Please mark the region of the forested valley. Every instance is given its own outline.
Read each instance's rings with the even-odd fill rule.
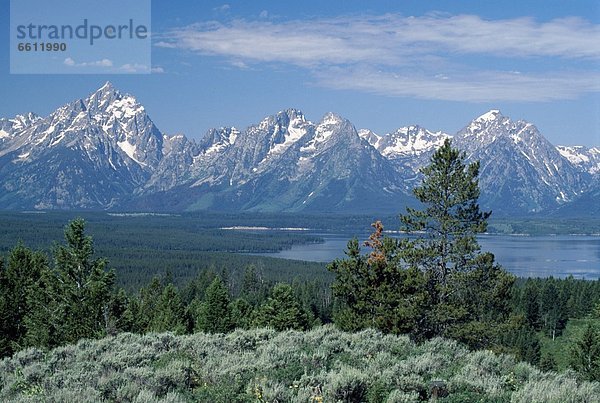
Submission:
[[[600,383],[600,281],[548,278],[515,278],[497,263],[492,254],[480,250],[475,235],[485,231],[490,214],[478,209],[478,163],[464,164],[464,156],[448,142],[435,153],[415,194],[425,208],[408,210],[400,216],[400,228],[416,237],[397,239],[385,236],[383,221],[375,221],[370,239],[362,246],[357,239],[349,240],[345,257],[327,265],[291,263],[282,273],[275,258],[266,266],[238,258],[221,260],[190,278],[177,277],[176,270],[165,270],[141,281],[119,282],[110,262],[98,256],[84,219],[75,219],[66,225],[63,240],[52,245],[50,254],[17,242],[0,261],[0,356],[0,396],[3,400],[92,401],[298,401],[393,402],[437,399],[443,401],[598,401]],[[236,233],[237,240],[264,249],[261,243]],[[277,242],[298,242],[298,238],[276,241],[273,236],[273,248],[282,247]],[[318,242],[309,236],[300,242]],[[171,248],[183,240],[174,238]]]

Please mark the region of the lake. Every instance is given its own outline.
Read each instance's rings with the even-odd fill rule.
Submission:
[[[562,278],[572,275],[576,278],[595,279],[600,278],[600,236],[574,235],[538,236],[485,235],[478,237],[482,250],[491,252],[496,256],[496,260],[509,271],[520,277],[547,277],[552,276]],[[291,249],[273,253],[262,253],[258,255],[290,259],[323,262],[328,262],[345,256],[344,251],[348,240],[353,235],[313,233],[323,238],[326,242],[319,244],[313,244],[293,245]]]

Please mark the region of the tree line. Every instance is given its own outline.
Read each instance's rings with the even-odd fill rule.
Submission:
[[[137,293],[129,294],[115,285],[115,272],[107,269],[107,260],[95,258],[92,238],[84,233],[85,221],[77,218],[65,228],[65,244],[54,246],[52,264],[45,254],[31,250],[20,243],[9,252],[6,267],[0,259],[0,356],[7,356],[26,347],[50,348],[73,343],[82,338],[97,338],[122,332],[142,333],[171,331],[182,334],[201,331],[214,333],[231,331],[236,328],[272,327],[278,330],[292,329],[306,329],[331,318],[331,298],[325,287],[317,281],[296,280],[292,284],[278,283],[266,279],[254,265],[247,267],[238,286],[225,269],[220,273],[205,270],[179,291],[168,274],[161,279],[156,277]]]
[[[79,338],[98,338],[122,332],[144,333],[169,331],[181,334],[199,332],[214,333],[268,326],[278,330],[305,329],[332,322],[345,331],[374,328],[391,333],[416,335],[418,327],[411,328],[408,313],[398,317],[399,310],[389,312],[388,320],[384,316],[386,305],[371,308],[360,315],[360,320],[351,321],[344,299],[332,297],[328,282],[297,280],[289,284],[274,282],[253,266],[246,267],[240,280],[227,271],[204,271],[179,290],[168,276],[156,277],[136,293],[128,293],[114,285],[114,272],[106,270],[106,261],[91,258],[91,239],[83,234],[83,221],[77,220],[67,226],[67,246],[56,247],[52,266],[45,255],[19,244],[11,250],[4,265],[0,259],[0,356],[8,356],[27,347],[51,348],[76,342]],[[590,316],[600,318],[600,282],[569,279],[516,279],[510,290],[506,323],[491,323],[491,328],[480,334],[472,323],[457,333],[461,326],[455,322],[444,335],[460,340],[474,348],[486,348],[513,353],[519,358],[541,366],[545,369],[555,369],[556,364],[551,357],[540,357],[539,332],[559,338],[569,319]],[[597,380],[599,359],[593,360],[600,350],[599,335],[595,328],[589,327],[573,350],[577,360],[572,365]],[[379,305],[383,297],[371,299]],[[359,255],[366,261],[371,255]]]
[[[19,243],[10,252],[5,265],[0,259],[0,356],[6,356],[27,347],[51,348],[73,343],[82,338],[97,338],[122,332],[225,333],[237,328],[270,327],[277,330],[294,329],[304,330],[323,323],[333,322],[343,330],[354,331],[371,328],[394,334],[408,334],[417,342],[440,336],[455,339],[474,349],[487,349],[515,354],[519,358],[553,370],[552,357],[541,357],[539,333],[559,337],[569,319],[600,314],[600,283],[567,279],[517,279],[496,263],[493,255],[480,250],[475,234],[485,231],[490,213],[481,211],[478,204],[478,163],[466,164],[464,154],[452,148],[449,140],[435,153],[429,166],[423,169],[423,182],[414,190],[423,210],[409,208],[400,218],[403,230],[414,237],[397,239],[386,236],[382,222],[373,223],[373,232],[365,245],[369,253],[363,254],[357,239],[349,240],[346,259],[335,260],[327,267],[336,277],[331,287],[321,279],[276,283],[255,267],[249,265],[240,276],[226,270],[206,270],[179,289],[173,283],[172,275],[155,278],[134,294],[116,286],[115,271],[107,269],[106,260],[95,257],[92,238],[86,234],[84,219],[76,219],[66,226],[64,243],[53,246],[52,259]],[[598,379],[600,362],[600,333],[591,326],[574,347],[574,367],[590,379]]]

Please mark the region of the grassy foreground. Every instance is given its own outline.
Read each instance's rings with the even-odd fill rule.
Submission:
[[[82,340],[76,345],[57,348],[46,353],[36,349],[24,350],[0,362],[0,401],[95,402],[99,401],[168,402],[203,401],[222,402],[407,402],[431,399],[433,381],[443,381],[441,402],[600,402],[600,383],[578,382],[573,373],[544,373],[526,363],[516,362],[511,356],[494,354],[488,351],[471,352],[452,340],[436,339],[416,345],[408,337],[387,335],[371,330],[347,334],[331,326],[323,326],[307,332],[289,331],[279,333],[269,329],[241,330],[225,335],[198,334],[179,336],[168,333],[143,335],[123,334],[98,340]]]

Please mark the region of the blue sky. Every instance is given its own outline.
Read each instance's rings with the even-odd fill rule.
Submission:
[[[581,144],[600,147],[600,1],[579,1],[347,1],[287,1],[231,1],[152,2],[152,74],[9,75],[9,2],[3,2],[0,11],[1,36],[0,71],[0,118],[30,111],[45,115],[69,101],[85,96],[109,80],[123,91],[135,95],[163,133],[184,133],[191,138],[200,138],[210,127],[233,126],[242,128],[290,106],[302,110],[309,120],[317,121],[329,110],[348,118],[359,128],[369,128],[382,135],[404,125],[418,124],[429,129],[453,133],[488,109],[500,109],[504,115],[533,122],[553,144]]]

